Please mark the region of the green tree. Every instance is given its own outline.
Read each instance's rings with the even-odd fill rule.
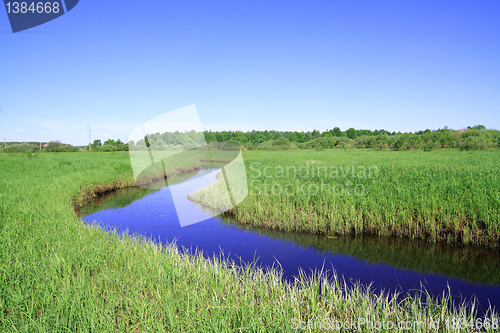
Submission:
[[[101,140],[98,139],[94,140],[94,141],[91,146],[92,150],[98,151],[102,147],[102,143]]]
[[[357,136],[357,131],[353,128],[349,128],[346,132],[348,138],[353,139],[355,139]]]
[[[342,132],[339,127],[335,127],[334,129],[329,132],[331,132],[333,136],[337,137],[341,137],[342,136]]]

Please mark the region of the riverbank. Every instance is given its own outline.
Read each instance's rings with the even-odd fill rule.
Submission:
[[[250,225],[269,229],[327,235],[365,234],[403,237],[428,240],[499,248],[500,242],[500,149],[467,152],[449,149],[429,152],[419,151],[404,151],[338,150],[308,151],[246,152],[244,156],[249,188],[249,195],[237,208],[225,213],[241,225]],[[208,188],[189,196],[193,201],[200,202],[204,191],[212,191]]]
[[[467,318],[475,322],[470,304],[461,306],[453,313],[447,300],[440,303],[431,302],[425,306],[423,300],[408,298],[405,303],[392,296],[377,295],[359,285],[347,289],[342,281],[302,280],[293,285],[283,283],[278,272],[266,273],[253,268],[239,269],[222,260],[207,260],[199,255],[180,255],[174,247],[163,248],[144,239],[104,232],[100,228],[86,226],[75,216],[71,199],[90,187],[106,184],[127,184],[133,179],[128,156],[124,153],[72,154],[60,153],[29,157],[22,155],[0,156],[0,243],[0,330],[5,331],[201,331],[281,331],[326,319],[326,323],[355,323],[360,325],[361,331],[372,331],[367,323],[385,322],[409,324],[418,321],[430,323],[450,321],[454,318]],[[464,331],[475,331],[470,327]],[[380,331],[393,331],[387,328]]]
[[[175,173],[170,172],[167,178],[167,173],[151,175],[146,178],[142,178],[140,183],[136,182],[133,177],[124,177],[124,180],[118,180],[106,185],[89,185],[81,190],[76,196],[71,198],[71,201],[77,217],[81,209],[87,205],[96,201],[103,196],[116,191],[133,187],[139,189],[152,189],[165,186],[169,184],[174,184],[183,180],[187,176],[201,169],[201,165],[194,165],[181,168],[176,170]]]

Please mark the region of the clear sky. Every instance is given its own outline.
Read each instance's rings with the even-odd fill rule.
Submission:
[[[411,131],[448,127],[456,129],[479,124],[500,130],[500,1],[252,1],[248,0],[228,1],[98,1],[82,0],[72,11],[55,20],[24,32],[12,34],[5,9],[0,9],[0,139],[10,141],[45,141],[56,140],[77,145],[88,143],[87,125],[91,123],[93,139],[119,138],[125,141],[129,132],[137,125],[165,112],[195,103],[204,128],[215,130],[324,130],[333,128],[384,129],[391,131]]]

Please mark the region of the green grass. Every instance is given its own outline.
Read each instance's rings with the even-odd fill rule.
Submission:
[[[439,241],[497,247],[500,243],[500,151],[495,149],[485,151],[471,151],[443,150],[427,152],[417,151],[324,150],[315,152],[311,150],[248,152],[244,154],[249,186],[249,195],[238,207],[229,213],[238,223],[274,229],[332,235],[360,234],[390,235]],[[202,194],[203,190],[191,196],[194,201]]]
[[[268,237],[292,242],[304,248],[309,248],[322,253],[340,254],[357,258],[373,264],[384,264],[424,274],[432,274],[444,276],[448,278],[456,278],[468,282],[478,284],[496,286],[500,285],[500,254],[497,250],[486,247],[468,246],[438,242],[430,242],[423,240],[413,240],[409,243],[407,239],[395,237],[386,237],[366,235],[349,235],[337,237],[333,236],[320,236],[307,233],[290,232],[279,230],[274,230],[246,225],[238,225],[244,230],[249,230]],[[230,225],[238,224],[231,219],[224,219],[224,222]]]
[[[163,248],[143,239],[103,232],[100,228],[86,225],[74,215],[72,198],[99,185],[129,186],[132,182],[132,173],[127,153],[109,153],[49,154],[28,157],[24,155],[0,155],[0,331],[19,332],[122,332],[164,331],[177,332],[290,331],[292,318],[306,321],[327,318],[341,320],[350,320],[362,317],[380,321],[439,320],[451,319],[455,316],[473,318],[474,308],[462,306],[453,313],[448,302],[440,303],[432,302],[425,307],[419,298],[408,298],[405,303],[390,295],[377,296],[359,285],[347,290],[340,280],[319,283],[319,279],[303,279],[293,286],[282,282],[278,272],[265,273],[254,268],[239,269],[220,259],[207,260],[199,255],[180,255],[174,247]],[[372,331],[362,326],[364,332]]]

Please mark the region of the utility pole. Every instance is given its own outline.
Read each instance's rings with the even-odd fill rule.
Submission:
[[[39,150],[41,151],[42,147],[41,149],[42,145],[41,147],[41,143],[40,141],[40,146]]]
[[[4,142],[4,148],[8,147],[7,146],[6,139],[5,137],[4,140],[5,144]]]
[[[90,122],[89,125],[89,151],[91,151],[91,131]]]

